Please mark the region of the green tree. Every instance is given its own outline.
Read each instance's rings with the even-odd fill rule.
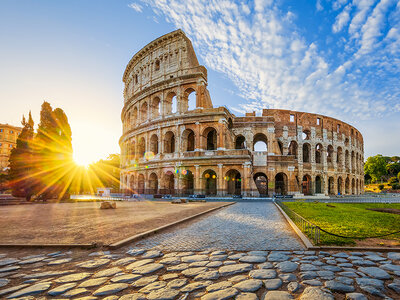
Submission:
[[[387,174],[390,176],[396,176],[400,171],[400,163],[396,162],[389,162],[386,166]]]
[[[72,135],[70,126],[66,115],[60,107],[53,110],[50,104],[45,101],[42,105],[40,115],[40,122],[38,128],[37,134],[34,140],[35,173],[38,179],[34,191],[44,199],[53,198],[61,198],[67,195],[69,186],[73,176],[75,166],[72,157]]]
[[[9,160],[10,165],[9,174],[9,185],[12,191],[12,194],[17,197],[25,197],[29,201],[33,194],[33,188],[35,179],[32,173],[33,165],[33,161],[32,142],[34,135],[34,123],[30,112],[28,122],[23,118],[22,122],[23,128],[17,140],[15,149],[14,147],[11,152]]]
[[[386,158],[381,155],[374,155],[376,156],[369,157],[366,162],[364,166],[364,172],[370,176],[371,176],[373,182],[376,182],[382,178],[382,176],[386,175],[387,173],[386,165],[387,163]]]
[[[120,189],[120,183],[119,179],[120,175],[120,154],[110,154],[106,159],[102,159],[90,165],[89,168],[98,179],[101,186],[109,187],[116,191]]]

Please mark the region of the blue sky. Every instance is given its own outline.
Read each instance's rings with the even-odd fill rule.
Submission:
[[[120,113],[123,105],[122,90],[122,75],[127,63],[136,52],[155,38],[178,28],[182,28],[193,42],[199,60],[209,71],[209,88],[214,106],[226,105],[237,115],[254,110],[259,111],[263,108],[283,108],[318,113],[338,118],[357,127],[364,135],[366,156],[378,154],[400,155],[400,2],[395,0],[348,0],[325,1],[314,0],[218,1],[195,0],[177,1],[146,1],[94,0],[44,1],[1,0],[0,5],[0,99],[1,103],[0,122],[18,125],[22,114],[32,110],[35,121],[39,121],[40,106],[44,99],[66,111],[73,131],[73,144],[77,159],[81,161],[93,161],[119,151],[118,140],[121,134]]]

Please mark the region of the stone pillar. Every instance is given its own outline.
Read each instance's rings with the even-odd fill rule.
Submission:
[[[225,189],[224,185],[223,172],[223,164],[218,164],[217,184],[217,195],[220,196],[224,196],[226,192]]]
[[[197,122],[194,124],[196,125],[195,132],[195,151],[199,151],[202,150],[201,141],[201,131],[200,124],[201,123]]]
[[[200,194],[201,192],[201,186],[200,175],[200,166],[198,165],[194,165],[195,169],[194,180],[194,194]]]
[[[218,125],[218,129],[217,146],[217,150],[225,150],[225,146],[224,131],[224,120],[222,119],[220,119]]]
[[[328,195],[328,188],[329,184],[328,177],[325,173],[323,176],[323,191],[325,195]]]
[[[250,167],[249,163],[244,163],[243,166],[243,173],[241,185],[242,189],[242,195],[245,196],[249,196],[250,188]]]

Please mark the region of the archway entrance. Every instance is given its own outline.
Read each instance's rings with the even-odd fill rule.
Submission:
[[[187,170],[184,170],[181,172],[182,176],[182,193],[186,195],[189,195],[194,193],[194,177],[191,171]]]
[[[227,183],[226,184],[227,194],[232,195],[241,195],[241,174],[236,170],[231,170],[226,173],[225,179]]]
[[[204,191],[206,195],[216,195],[217,191],[217,177],[215,171],[211,170],[207,170],[203,173],[203,177],[202,177],[204,182],[203,187],[204,185]]]
[[[257,188],[260,195],[260,197],[267,197],[268,195],[268,180],[267,176],[263,173],[256,173],[253,177],[254,180]]]
[[[278,195],[286,195],[287,193],[287,175],[284,173],[277,173],[275,177],[275,194]]]
[[[343,194],[342,187],[342,178],[340,177],[338,177],[337,183],[338,195],[342,195]]]
[[[138,194],[144,194],[145,183],[144,182],[144,176],[143,174],[139,174],[138,179]]]
[[[315,181],[315,193],[317,194],[321,194],[322,192],[322,180],[320,176],[316,176]]]
[[[152,173],[149,178],[149,189],[148,193],[151,194],[157,194],[158,192],[158,178],[156,174],[154,173]]]
[[[334,179],[333,177],[329,177],[328,182],[328,194],[330,195],[334,195]]]
[[[170,171],[169,171],[165,173],[164,178],[164,193],[167,194],[175,194],[175,181],[174,174]]]
[[[305,175],[303,176],[302,185],[302,193],[305,195],[310,195],[312,194],[311,181],[311,177],[309,175]]]

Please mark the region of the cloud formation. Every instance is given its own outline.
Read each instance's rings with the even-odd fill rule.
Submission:
[[[317,13],[330,9],[332,34],[325,39],[333,39],[336,43],[335,53],[328,49],[323,49],[321,43],[307,39],[300,34],[301,30],[296,12],[280,8],[275,0],[256,0],[252,3],[238,3],[229,1],[189,0],[141,0],[146,4],[159,16],[174,24],[177,28],[182,28],[195,44],[197,52],[203,59],[208,67],[225,74],[232,80],[247,101],[235,107],[233,111],[241,112],[266,108],[280,108],[315,112],[350,120],[357,118],[365,119],[373,116],[386,114],[399,108],[400,90],[399,74],[400,60],[400,5],[394,0],[338,0],[333,2],[331,7],[322,7],[320,2],[316,1],[315,7]]]

